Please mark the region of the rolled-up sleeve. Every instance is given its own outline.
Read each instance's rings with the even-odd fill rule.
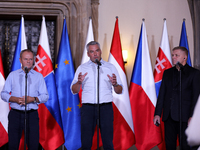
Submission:
[[[49,99],[49,95],[47,89],[45,81],[43,77],[44,76],[40,76],[40,80],[39,84],[40,82],[38,90],[38,96],[37,96],[39,100],[40,103],[44,103]]]

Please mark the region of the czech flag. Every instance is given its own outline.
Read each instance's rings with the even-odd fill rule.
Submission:
[[[154,125],[153,121],[156,102],[156,94],[154,81],[149,51],[148,45],[145,25],[144,20],[141,27],[141,29],[135,61],[133,70],[131,80],[129,91],[130,98],[132,111],[133,120],[135,135],[136,144],[134,145],[138,148],[136,149],[145,150],[150,149],[154,147],[160,143],[162,141],[161,136],[160,129],[156,126]]]

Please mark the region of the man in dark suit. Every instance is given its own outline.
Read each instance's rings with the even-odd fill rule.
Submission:
[[[180,119],[181,121],[181,136],[182,136],[181,140],[182,146],[181,144],[181,149],[185,150],[189,150],[190,148],[187,143],[186,138],[185,131],[192,116],[194,108],[200,93],[200,71],[192,67],[187,64],[188,50],[184,47],[175,47],[172,51],[172,62],[175,67],[168,69],[164,72],[160,89],[154,115],[154,125],[157,121],[160,125],[160,118],[163,111],[163,115],[162,120],[163,122],[164,120],[166,149],[169,150],[176,150],[177,135],[180,135]],[[181,100],[181,120],[180,117],[180,98]],[[181,83],[180,81],[180,71],[181,72]],[[180,82],[182,87],[180,89]],[[180,95],[180,90],[181,92],[181,98]]]

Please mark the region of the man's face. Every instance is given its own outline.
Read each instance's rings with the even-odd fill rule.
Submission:
[[[98,59],[100,62],[101,58],[101,52],[102,54],[100,47],[99,49],[98,45],[90,45],[88,49],[88,53],[87,51],[88,57],[90,57],[90,60],[93,62],[95,62],[95,59]]]
[[[33,52],[23,52],[22,54],[22,58],[20,58],[20,62],[22,65],[22,69],[25,67],[27,67],[29,71],[33,66],[34,58],[34,57],[32,53]]]
[[[179,49],[172,51],[172,61],[173,65],[177,64],[177,62],[182,63],[180,64],[185,65],[186,64],[187,56],[184,51],[183,51]]]

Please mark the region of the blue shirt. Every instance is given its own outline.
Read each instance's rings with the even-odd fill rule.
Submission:
[[[98,65],[89,60],[89,61],[79,66],[76,71],[74,78],[71,84],[71,89],[72,87],[72,85],[76,83],[78,80],[78,75],[81,71],[83,76],[86,72],[88,73],[85,77],[82,83],[82,103],[86,103],[97,104],[97,75],[98,71],[97,69]],[[112,91],[112,84],[110,80],[107,75],[110,75],[112,78],[112,74],[114,74],[116,75],[117,83],[122,86],[122,83],[119,75],[114,65],[101,59],[101,61],[100,61],[102,65],[99,68],[99,103],[105,103],[112,102],[113,100]]]
[[[22,69],[18,69],[18,70],[11,72],[7,78],[3,89],[1,93],[1,98],[6,102],[8,102],[10,103],[10,107],[14,109],[23,110],[25,110],[25,105],[20,105],[17,103],[13,102],[9,102],[11,96],[17,97],[21,97],[25,96],[25,73]],[[32,69],[28,72],[27,77],[27,96],[36,97],[39,99],[39,103],[34,103],[34,102],[27,104],[27,110],[34,109],[38,109],[38,104],[40,103],[44,103],[47,101],[49,97],[44,78],[43,78],[42,74],[38,73]]]

